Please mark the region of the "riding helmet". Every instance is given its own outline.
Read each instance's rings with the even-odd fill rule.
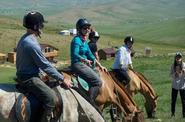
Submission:
[[[44,27],[43,23],[47,22],[45,21],[43,15],[41,13],[37,12],[30,12],[26,14],[23,19],[23,26],[27,28],[27,29],[31,29],[35,31],[39,31],[38,30],[43,28]]]
[[[99,39],[100,37],[99,33],[96,31],[91,31],[89,34],[89,39],[94,38]]]
[[[87,19],[83,18],[82,20],[82,18],[78,20],[76,24],[76,28],[77,30],[81,30],[84,26],[89,26],[90,28],[91,25]]]
[[[133,45],[134,41],[134,38],[132,36],[128,36],[124,39],[124,43],[127,44],[129,42],[131,42]]]

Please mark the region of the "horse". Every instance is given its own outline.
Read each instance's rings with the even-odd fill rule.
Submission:
[[[127,72],[129,76],[131,79],[129,83],[126,87],[126,88],[128,92],[132,97],[139,92],[140,93],[144,96],[145,100],[145,108],[147,113],[147,117],[150,118],[155,118],[155,115],[157,107],[157,100],[158,96],[156,94],[154,90],[147,79],[144,75],[135,71],[131,69],[128,69]],[[113,79],[119,84],[120,84],[120,83],[116,77],[115,76],[114,72],[112,71],[110,71],[110,73]],[[123,84],[119,85],[122,86],[123,86]]]
[[[97,110],[82,97],[79,93],[72,89],[66,89],[59,87],[61,86],[57,86],[52,89],[57,89],[58,93],[58,94],[62,99],[62,104],[61,102],[57,109],[60,110],[61,108],[61,114],[58,114],[58,115],[57,119],[53,119],[53,121],[52,122],[99,122],[105,122],[101,115],[97,112]],[[32,121],[34,120],[33,115],[39,117],[40,113],[38,113],[40,109],[40,107],[35,108],[36,111],[30,111],[34,109],[30,109],[30,105],[28,101],[28,96],[26,96],[18,91],[15,84],[0,84],[0,122],[39,122],[37,121]],[[31,116],[33,118],[28,118]],[[32,98],[32,100],[34,99],[36,98]]]
[[[127,93],[126,89],[120,87],[114,80],[109,73],[104,71],[100,70],[100,68],[96,67],[96,71],[97,71],[103,83],[102,84],[102,88],[101,86],[100,91],[95,101],[101,111],[108,106],[113,104],[117,106],[119,110],[119,112],[123,112],[124,115],[123,120],[127,122],[131,121],[132,122],[143,122],[144,120],[144,115],[142,111],[140,110],[139,109],[136,104],[133,100],[131,96]],[[65,78],[66,79],[70,80],[71,79],[71,75],[74,75],[70,72],[72,71],[64,71],[63,69],[63,74]]]

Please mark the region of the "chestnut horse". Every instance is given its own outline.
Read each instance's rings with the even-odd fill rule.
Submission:
[[[131,80],[127,86],[126,87],[127,90],[130,95],[133,96],[139,92],[144,96],[145,100],[145,107],[147,114],[148,118],[155,118],[155,114],[157,106],[157,97],[158,97],[155,92],[154,90],[147,79],[142,74],[130,69],[128,69],[127,72],[129,76],[131,79]],[[120,83],[116,78],[113,71],[110,71],[111,75],[116,82],[120,84]],[[123,84],[122,85],[123,87]]]
[[[116,105],[119,109],[120,112],[123,112],[124,116],[124,121],[139,122],[143,122],[144,120],[144,116],[143,112],[139,110],[136,104],[133,100],[131,96],[127,93],[126,89],[120,87],[114,80],[108,72],[102,71],[98,68],[95,69],[98,71],[98,72],[103,83],[101,88],[99,94],[96,99],[96,102],[100,109],[102,110],[106,107],[112,104]],[[71,80],[71,76],[70,72],[63,72],[65,78],[69,80],[70,78]]]

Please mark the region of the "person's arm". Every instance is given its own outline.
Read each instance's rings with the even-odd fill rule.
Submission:
[[[97,50],[94,54],[97,60],[99,61],[99,56]]]
[[[132,55],[128,55],[128,67],[129,69],[133,69],[132,61],[131,56]]]
[[[94,45],[94,54],[95,58],[99,61],[98,48],[96,42]]]
[[[118,52],[117,50],[116,54],[119,59],[119,66],[121,70],[123,68],[124,60],[123,61],[124,55],[123,57],[124,53],[123,55],[124,52],[120,49],[122,48],[118,49]]]
[[[107,68],[101,65],[101,63],[97,60],[95,58],[95,62],[98,67],[103,71],[108,72]]]
[[[40,46],[35,46],[27,48],[29,49],[29,54],[30,52],[31,56],[33,59],[36,65],[46,73],[46,74],[55,79],[58,81],[60,81],[64,82],[64,84],[68,87],[72,86],[71,85],[71,83],[69,82],[64,81],[64,77],[63,74],[59,73],[56,69],[56,68],[53,67],[45,57],[39,47]]]
[[[170,71],[170,75],[172,79],[175,79],[175,74],[176,74],[174,70],[174,65],[172,65]]]
[[[81,46],[80,41],[76,36],[71,43],[71,54],[75,60],[76,59],[83,60],[84,58],[80,56],[79,52],[80,50],[80,44]]]

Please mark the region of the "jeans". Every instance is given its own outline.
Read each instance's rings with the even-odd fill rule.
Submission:
[[[46,111],[50,111],[52,112],[55,106],[56,96],[53,90],[43,82],[40,78],[36,77],[33,77],[29,79],[28,80],[19,82],[20,88],[24,90],[25,92],[32,93],[40,102],[44,104],[44,108]]]
[[[88,66],[85,64],[79,62],[77,63],[72,64],[71,69],[72,67],[73,72],[86,81],[89,85],[90,86],[90,90],[89,91],[91,100],[93,100],[93,102],[96,98],[99,92],[99,88],[102,86],[102,82],[100,78],[96,72]]]
[[[119,81],[125,85],[129,84],[130,80],[131,80],[127,72],[125,71],[127,70],[119,69],[113,69],[113,70],[115,74],[115,76],[118,80]]]

